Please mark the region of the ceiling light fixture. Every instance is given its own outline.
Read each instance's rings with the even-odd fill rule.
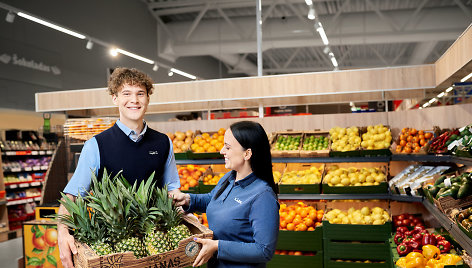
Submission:
[[[430,105],[430,104],[431,103],[428,102],[424,103],[422,107],[426,108],[426,107]]]
[[[306,4],[310,6],[314,4],[313,3],[312,0],[305,0]]]
[[[180,75],[191,79],[196,80],[197,77],[188,73],[185,72],[174,68],[171,68],[170,71],[173,72],[174,72]]]
[[[452,85],[451,87],[447,88],[445,92],[448,93],[453,90],[453,89]]]
[[[171,71],[169,71],[168,74],[168,76],[173,76],[174,73]]]
[[[333,52],[331,52],[328,54],[334,67],[338,67],[338,64]]]
[[[86,45],[86,49],[91,50],[93,47],[94,43],[90,40],[89,39]]]
[[[438,94],[437,97],[439,98],[443,97],[446,93],[444,92],[442,92]]]
[[[331,51],[329,47],[327,46],[323,49],[323,53],[326,54],[330,53]]]
[[[323,28],[321,27],[317,30],[320,35],[321,38],[323,43],[325,46],[328,45],[329,45],[329,41]]]
[[[313,7],[311,5],[308,13],[308,19],[313,20],[316,18],[315,13],[315,11]]]
[[[12,23],[14,22],[15,17],[15,13],[10,11],[9,11],[6,16],[5,19],[7,22]]]
[[[160,67],[156,64],[155,63],[152,69],[152,70],[156,72],[159,68]]]
[[[117,47],[116,52],[117,52],[124,55],[134,58],[141,61],[145,62],[149,64],[153,64],[155,63],[154,61],[141,56],[135,54],[118,48]]]
[[[115,57],[119,54],[118,53],[116,48],[113,48],[109,50],[110,56],[111,54],[114,58]]]
[[[27,19],[40,24],[51,28],[62,32],[67,34],[71,35],[80,39],[84,39],[87,37],[79,33],[69,30],[65,28],[48,22],[30,15],[26,14],[22,12],[18,12],[17,15],[19,16]]]
[[[471,78],[472,77],[472,73],[469,74],[460,80],[460,82],[464,82]]]

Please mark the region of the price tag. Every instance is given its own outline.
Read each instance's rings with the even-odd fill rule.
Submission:
[[[35,171],[41,170],[40,169],[40,167],[39,166],[35,166],[31,169]]]
[[[32,153],[30,154],[34,155],[38,155],[38,151],[32,151]]]
[[[5,152],[5,153],[7,156],[16,155],[16,152],[7,151],[9,152]]]
[[[42,171],[43,170],[47,170],[48,168],[48,166],[41,166]]]
[[[460,145],[460,141],[461,139],[457,140],[453,141],[455,142],[450,143],[448,147],[448,151],[450,151],[457,146]]]
[[[452,185],[451,183],[451,180],[452,179],[448,178],[444,180],[444,184],[447,188],[448,187]]]
[[[53,154],[53,151],[49,150],[48,149],[47,154]]]
[[[33,182],[32,181],[31,186],[40,186],[41,184],[41,182]]]
[[[21,171],[21,168],[14,168],[10,170],[13,172],[17,172]]]
[[[20,185],[19,183],[19,187],[24,188],[25,187],[29,187],[29,183],[21,183]]]
[[[34,198],[34,201],[40,201],[41,199],[41,197],[38,197]]]
[[[46,154],[45,151],[40,151],[39,154],[41,155],[45,155]]]
[[[18,185],[17,184],[13,184],[9,186],[10,189],[14,189],[18,188]]]
[[[26,171],[30,171],[33,169],[30,167],[25,167],[24,171],[25,170]]]

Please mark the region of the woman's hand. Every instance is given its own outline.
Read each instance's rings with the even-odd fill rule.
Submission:
[[[64,226],[58,228],[58,244],[60,255],[60,257],[63,267],[68,268],[73,268],[72,254],[77,254],[77,249],[74,243],[74,238],[71,234],[70,236],[68,229]]]
[[[168,192],[169,197],[173,198],[173,201],[176,206],[189,206],[190,202],[190,196],[191,195],[180,192],[180,190],[176,189]]]
[[[194,238],[194,241],[201,244],[203,246],[202,247],[199,253],[192,266],[195,267],[203,265],[203,264],[208,262],[208,261],[214,254],[218,249],[218,240]]]

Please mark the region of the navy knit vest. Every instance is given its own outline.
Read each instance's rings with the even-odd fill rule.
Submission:
[[[98,179],[102,178],[104,168],[106,168],[108,174],[112,173],[112,177],[122,170],[123,175],[132,185],[135,181],[139,182],[146,179],[155,171],[154,179],[159,187],[163,186],[162,178],[169,152],[170,147],[170,143],[167,136],[148,127],[141,140],[137,142],[132,141],[116,124],[114,126],[95,136],[98,144],[100,156],[100,168],[98,172]]]

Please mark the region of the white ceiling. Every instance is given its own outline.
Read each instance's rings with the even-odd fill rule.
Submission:
[[[422,64],[435,62],[472,21],[472,0],[313,0],[318,20],[323,24],[330,42],[329,47],[336,57],[341,69]],[[187,56],[212,56],[223,62],[231,73],[253,75],[257,72],[256,19],[255,0],[140,0],[145,2],[158,23],[159,41],[159,56],[171,60]],[[307,19],[309,9],[304,0],[262,0],[263,74],[276,74],[334,70],[329,57],[322,51],[325,47],[313,25],[314,21]]]

